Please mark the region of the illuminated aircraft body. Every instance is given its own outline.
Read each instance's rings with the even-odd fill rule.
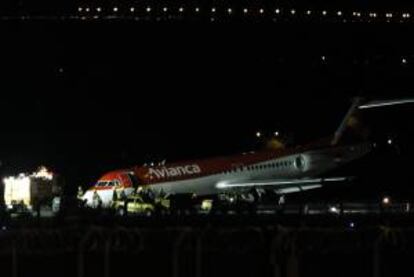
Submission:
[[[346,145],[340,145],[341,138],[349,120],[356,110],[413,102],[414,100],[388,101],[376,101],[364,103],[357,97],[332,139],[293,148],[244,153],[239,155],[155,166],[144,166],[110,172],[100,178],[96,185],[87,191],[84,196],[88,206],[92,204],[95,191],[100,197],[104,206],[109,205],[112,200],[114,189],[124,189],[126,196],[139,186],[149,187],[156,194],[161,192],[169,194],[194,193],[199,196],[206,196],[215,195],[229,190],[243,192],[259,189],[271,190],[279,195],[319,188],[326,184],[346,181],[347,177],[338,177],[322,178],[324,174],[343,165],[360,158],[371,152],[374,146],[371,142]]]

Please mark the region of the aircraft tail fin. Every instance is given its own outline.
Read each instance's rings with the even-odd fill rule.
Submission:
[[[343,135],[343,134],[347,128],[349,120],[352,120],[353,117],[356,113],[359,107],[363,101],[363,98],[358,97],[353,99],[351,106],[347,112],[345,116],[335,132],[334,136],[331,142],[331,145],[337,145],[338,143],[341,139]]]
[[[398,105],[403,104],[414,103],[414,98],[407,98],[388,100],[372,100],[368,101],[361,97],[357,97],[353,99],[351,106],[347,112],[341,123],[337,129],[331,142],[331,145],[337,145],[343,136],[344,133],[349,126],[355,126],[357,121],[358,113],[359,110],[363,110],[367,109],[376,108],[387,106]]]

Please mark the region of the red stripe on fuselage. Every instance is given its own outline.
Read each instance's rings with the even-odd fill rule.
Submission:
[[[221,173],[252,165],[270,160],[277,159],[296,154],[302,153],[308,150],[312,149],[312,150],[320,148],[327,145],[328,138],[302,147],[258,152],[242,154],[226,157],[221,157],[203,160],[196,160],[184,162],[168,164],[164,166],[152,167],[135,167],[133,170],[138,178],[146,185],[169,182],[198,178]],[[150,169],[155,170],[184,167],[189,165],[196,165],[200,168],[200,172],[195,174],[180,174],[176,176],[160,177],[152,175],[151,179],[149,175]]]

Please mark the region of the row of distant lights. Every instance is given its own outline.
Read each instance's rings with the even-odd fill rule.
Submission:
[[[91,8],[87,7],[86,8],[80,7],[78,9],[79,12],[91,12]],[[378,17],[378,13],[372,12],[368,14],[369,17],[374,18]],[[351,14],[355,17],[360,17],[362,16],[361,12],[354,12]],[[411,17],[410,13],[403,13],[401,18],[409,18]],[[392,18],[395,16],[391,13],[386,13],[385,16],[387,18]],[[294,15],[298,12],[294,9],[290,9],[290,14]],[[277,14],[281,14],[281,9],[276,8],[274,12]],[[328,11],[324,10],[320,13],[324,16],[328,15]],[[228,8],[226,13],[233,14],[233,9]],[[113,12],[118,12],[119,8],[114,6],[112,9]],[[184,12],[184,6],[177,9],[180,13]],[[343,12],[338,10],[336,13],[337,16],[342,16]],[[146,12],[152,12],[152,7],[146,7]],[[246,14],[250,11],[248,10],[250,9],[244,8],[242,13]],[[98,12],[102,12],[103,10],[100,6],[95,9]],[[310,15],[313,13],[311,10],[307,10],[305,15]],[[214,7],[210,9],[213,14],[218,10]],[[266,11],[262,8],[258,10],[261,15]],[[194,8],[194,12],[200,12],[200,8],[198,7]],[[163,12],[168,12],[169,9],[167,7],[163,7]],[[135,7],[130,7],[130,12],[135,12]]]

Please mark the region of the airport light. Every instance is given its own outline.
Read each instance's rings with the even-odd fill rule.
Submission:
[[[281,13],[280,12],[280,9],[276,9],[275,12],[277,14]]]
[[[217,12],[216,11],[216,8],[212,8],[211,11],[213,13]]]
[[[101,12],[103,10],[99,7],[97,7],[96,10],[97,12]]]
[[[393,140],[392,139],[388,139],[387,142],[388,145],[392,145],[393,144]]]
[[[386,205],[390,204],[390,198],[386,196],[386,197],[383,198],[382,201],[383,204]]]
[[[279,136],[279,132],[277,131],[275,132],[274,133],[275,136]]]
[[[327,11],[325,10],[323,10],[322,13],[322,15],[325,15],[323,16],[327,15]]]
[[[89,10],[91,9],[87,7],[85,10],[87,12],[91,11]]]
[[[147,12],[151,12],[151,8],[149,7],[147,7],[146,10]]]
[[[331,206],[329,209],[330,212],[333,213],[338,213],[339,212],[337,208],[335,206]]]
[[[406,64],[407,62],[406,58],[402,58],[401,62],[403,63],[401,64]]]
[[[256,137],[259,138],[262,136],[261,132],[257,131],[259,132],[256,132]]]
[[[130,9],[131,12],[134,12],[135,10],[134,6],[133,8],[132,6]]]
[[[292,9],[291,12],[291,13],[293,16],[296,12],[296,10]]]
[[[164,12],[167,12],[168,10],[167,6],[166,8],[165,6],[163,9]]]
[[[82,12],[83,10],[82,6],[81,8],[80,6],[78,9],[78,12]]]
[[[355,223],[354,222],[350,222],[349,226],[350,228],[354,228],[355,227]]]
[[[337,14],[338,16],[342,16],[342,11],[338,11]]]
[[[264,9],[260,9],[259,11],[261,15],[262,14],[264,13]]]
[[[180,14],[181,13],[184,11],[183,7],[180,7],[179,10]]]
[[[248,11],[247,7],[246,9],[245,7],[243,10],[243,13],[245,13],[245,15]]]
[[[322,61],[325,61],[326,60],[326,56],[322,55],[321,57]]]
[[[195,9],[196,14],[197,13],[201,10],[197,7]]]
[[[114,12],[118,12],[118,7],[114,7],[113,10]]]
[[[230,15],[232,13],[232,9],[230,8],[227,10]]]
[[[306,14],[309,15],[313,12],[311,10],[307,10]]]

